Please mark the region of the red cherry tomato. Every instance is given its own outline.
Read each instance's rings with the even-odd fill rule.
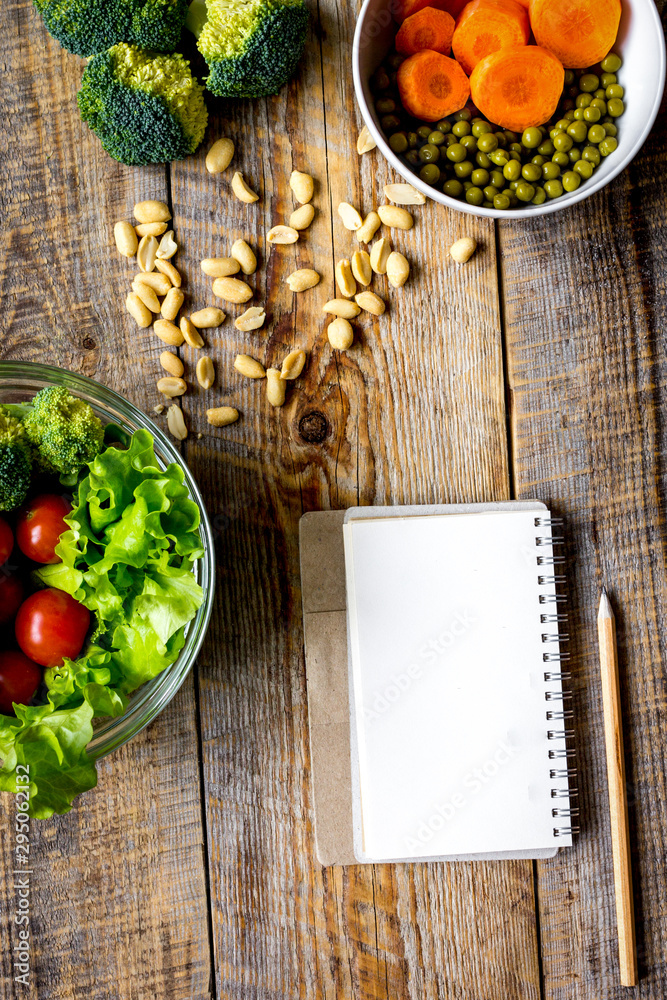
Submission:
[[[89,611],[65,592],[52,588],[35,592],[21,605],[16,619],[15,630],[18,643],[25,654],[44,667],[60,666],[65,657],[75,659],[82,648],[90,622]]]
[[[19,577],[15,575],[11,575],[4,572],[0,568],[0,624],[5,624],[9,622],[14,618],[23,599],[24,593],[24,587]]]
[[[19,548],[28,558],[43,564],[52,564],[60,561],[55,551],[59,536],[69,528],[63,520],[71,511],[71,504],[63,497],[56,494],[41,494],[29,501],[19,512],[16,529],[16,538]]]
[[[5,715],[14,715],[12,703],[27,704],[33,698],[42,678],[42,672],[39,666],[20,651],[2,651],[0,655],[0,712]]]
[[[0,517],[0,565],[4,564],[12,553],[14,539],[12,531],[9,525],[4,519]]]

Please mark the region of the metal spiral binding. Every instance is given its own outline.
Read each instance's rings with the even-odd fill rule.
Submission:
[[[562,667],[571,657],[561,644],[569,641],[569,634],[560,632],[559,626],[567,624],[568,614],[557,606],[567,603],[564,594],[539,594],[539,605],[555,605],[552,611],[546,611],[540,614],[540,624],[557,626],[553,631],[544,631],[541,636],[542,644],[559,643],[558,652],[542,652],[543,663],[556,665],[555,670],[544,670],[544,683],[571,681],[571,673]],[[567,805],[562,807],[554,803],[551,816],[556,819],[570,819],[570,825],[553,827],[553,837],[569,836],[580,831],[571,821],[579,815],[579,809],[570,802],[577,797],[577,790],[569,788],[570,780],[576,778],[577,768],[571,764],[576,755],[575,749],[564,747],[548,750],[548,760],[562,762],[564,766],[550,767],[549,779],[564,781],[568,787],[551,789],[551,799],[568,799]],[[572,697],[571,691],[561,690],[545,690],[545,701],[556,704],[555,708],[548,708],[545,713],[547,722],[563,722],[563,729],[547,729],[547,740],[568,740],[574,736],[574,729],[564,727],[575,714],[569,705]],[[538,586],[562,586],[565,582],[565,575],[556,569],[566,564],[565,555],[559,554],[544,555],[538,554],[536,558],[537,567],[551,567],[553,575],[538,574]],[[534,542],[538,548],[564,544],[564,535],[537,535]],[[563,519],[554,517],[534,517],[535,528],[545,527],[550,529],[563,527]]]

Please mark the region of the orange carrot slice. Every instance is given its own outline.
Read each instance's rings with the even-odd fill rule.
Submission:
[[[474,0],[468,3],[458,18],[452,42],[453,54],[469,76],[478,62],[488,55],[504,47],[527,44],[530,37],[530,26],[528,12],[515,0]]]
[[[551,50],[567,68],[587,68],[606,56],[616,40],[621,14],[621,0],[530,0],[530,21],[537,44]]]
[[[406,58],[397,71],[397,82],[402,103],[406,110],[415,117],[427,121],[436,121],[463,108],[470,95],[470,86],[469,81],[459,64],[453,59],[438,52],[426,49]]]
[[[450,13],[455,20],[468,1],[466,0],[391,0],[389,9],[392,13],[395,20],[401,23],[408,17],[416,13],[427,6],[433,7]]]
[[[553,115],[560,99],[564,83],[564,68],[554,54],[545,48],[534,45],[519,45],[502,48],[484,58],[475,66],[470,80],[473,103],[488,120],[513,131],[521,132],[526,128],[544,123]]]
[[[395,44],[397,52],[407,55],[412,55],[427,48],[449,56],[455,24],[453,17],[448,13],[432,7],[425,7],[420,11],[410,16],[403,22],[396,35]]]

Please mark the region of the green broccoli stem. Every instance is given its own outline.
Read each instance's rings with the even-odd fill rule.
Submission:
[[[185,23],[185,27],[198,39],[207,21],[207,13],[206,0],[193,0],[189,7]]]

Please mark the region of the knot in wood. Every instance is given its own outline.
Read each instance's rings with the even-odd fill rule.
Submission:
[[[317,444],[321,443],[327,437],[329,429],[328,421],[324,414],[318,411],[312,411],[303,415],[299,421],[298,428],[301,438],[308,443]]]

